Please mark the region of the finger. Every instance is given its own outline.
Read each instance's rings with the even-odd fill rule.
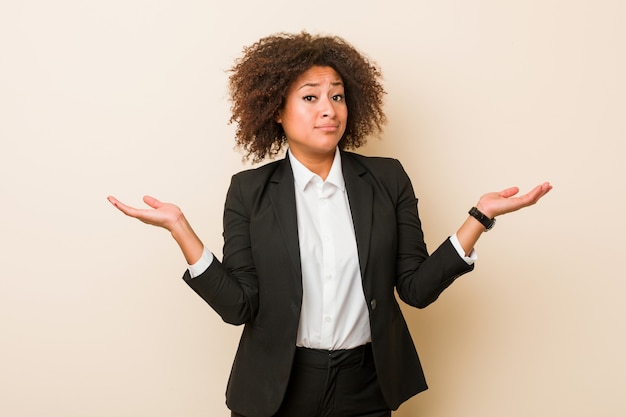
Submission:
[[[536,201],[537,200],[542,196],[549,191],[549,185],[548,183],[544,183],[537,186],[527,194],[531,199]]]
[[[129,207],[124,204],[112,196],[108,196],[107,199],[112,205],[121,211],[125,213],[126,213]]]
[[[500,196],[505,198],[509,198],[515,195],[519,192],[519,188],[517,187],[511,187],[501,191],[499,194]]]
[[[107,199],[118,209],[125,214],[132,217],[136,217],[136,214],[135,214],[138,210],[123,203],[116,199],[112,197]]]
[[[159,208],[162,204],[162,202],[151,196],[147,195],[143,197],[144,204],[145,203],[155,209]]]
[[[526,194],[520,197],[520,200],[523,201],[524,206],[528,206],[533,205],[542,197],[548,192],[550,191],[552,187],[549,183],[545,182],[545,183],[539,185],[534,188]]]
[[[550,191],[552,189],[552,185],[550,183],[546,182],[537,187],[538,189],[537,193],[535,197],[535,202],[537,201]]]
[[[553,188],[551,184],[549,182],[545,182],[541,185],[542,189],[542,195],[544,195],[549,192]]]

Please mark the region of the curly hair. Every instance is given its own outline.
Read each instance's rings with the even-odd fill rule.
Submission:
[[[274,157],[280,152],[286,141],[282,125],[276,121],[279,111],[283,108],[288,88],[303,73],[314,66],[327,66],[332,68],[343,78],[348,114],[346,130],[339,143],[340,149],[354,149],[364,145],[369,135],[380,133],[386,121],[383,106],[384,89],[380,81],[382,73],[369,59],[340,37],[315,35],[302,32],[298,34],[278,33],[261,39],[252,45],[243,49],[243,56],[235,61],[229,81],[232,114],[229,123],[236,123],[236,145],[246,151],[244,158],[259,162],[268,157]]]

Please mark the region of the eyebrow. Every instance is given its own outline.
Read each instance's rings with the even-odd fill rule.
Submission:
[[[319,83],[309,82],[307,82],[300,86],[297,90],[299,90],[306,87],[317,87],[321,85]],[[335,82],[331,82],[331,86],[335,87],[336,86],[343,86],[343,82],[341,81],[333,81]]]

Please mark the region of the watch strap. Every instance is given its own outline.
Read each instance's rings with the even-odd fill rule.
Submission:
[[[486,231],[488,231],[492,229],[496,222],[495,218],[490,218],[488,217],[483,213],[475,207],[472,207],[469,211],[468,213],[477,220],[485,227]]]

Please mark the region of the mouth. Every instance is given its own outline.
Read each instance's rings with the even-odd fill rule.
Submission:
[[[339,125],[333,124],[329,124],[325,125],[320,125],[315,128],[324,132],[335,132],[339,129]]]

